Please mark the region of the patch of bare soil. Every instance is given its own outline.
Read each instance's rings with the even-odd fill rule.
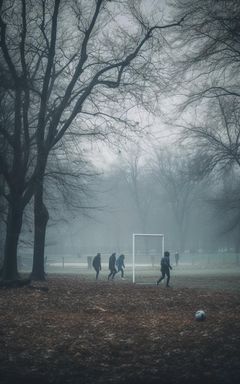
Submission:
[[[236,384],[240,382],[240,293],[236,290],[231,292],[182,287],[170,289],[160,286],[135,285],[124,282],[90,282],[76,277],[50,277],[46,283],[36,283],[28,287],[0,290],[0,383],[41,383],[45,384],[86,383],[128,383],[132,384],[155,383],[211,383]],[[195,322],[194,315],[197,309],[205,309],[207,316],[206,322]]]

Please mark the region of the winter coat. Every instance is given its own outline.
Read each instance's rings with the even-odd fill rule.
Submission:
[[[100,269],[101,271],[101,259],[100,255],[96,255],[93,260],[92,264],[95,270],[96,269]]]
[[[119,270],[120,269],[125,268],[124,261],[124,256],[122,255],[120,255],[117,260],[116,263],[116,264]]]
[[[115,268],[116,260],[116,256],[117,255],[113,254],[109,257],[109,270],[114,270]]]
[[[170,261],[168,256],[164,256],[163,258],[162,256],[161,263],[161,271],[165,271],[173,268],[171,266],[170,264]]]

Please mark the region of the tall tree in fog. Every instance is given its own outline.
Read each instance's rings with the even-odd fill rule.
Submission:
[[[65,148],[60,151],[59,147],[57,151],[52,151],[49,156],[44,176],[44,189],[45,203],[48,207],[47,211],[51,214],[51,225],[64,221],[67,222],[73,214],[76,215],[76,213],[83,214],[87,209],[94,208],[90,202],[91,198],[91,179],[96,178],[97,174],[94,170],[89,161],[88,162],[84,159],[84,155],[79,150],[79,148],[74,148],[71,137],[69,148]],[[32,272],[32,278],[37,279],[44,277],[44,270],[42,264],[42,257],[37,256],[40,251],[38,248],[38,254],[35,250],[33,261]],[[42,248],[41,254],[45,251]],[[42,246],[46,245],[42,241]],[[69,153],[69,149],[71,149],[71,153]],[[34,245],[36,248],[36,241]]]
[[[153,26],[141,13],[140,6],[134,2],[98,0],[94,1],[73,0],[66,2],[59,0],[44,0],[32,4],[25,0],[14,2],[0,0],[1,62],[5,78],[9,78],[11,85],[9,92],[5,92],[5,98],[12,105],[13,115],[10,124],[1,125],[1,133],[8,141],[11,148],[11,154],[7,159],[1,155],[0,166],[8,187],[6,198],[9,206],[3,272],[4,279],[13,279],[17,277],[17,246],[22,224],[22,217],[24,208],[34,194],[34,258],[39,259],[38,266],[35,276],[40,279],[44,278],[44,246],[48,214],[43,195],[44,178],[49,155],[59,143],[63,143],[66,133],[80,136],[81,140],[85,137],[104,137],[116,128],[116,134],[125,134],[126,120],[123,115],[127,102],[129,109],[137,103],[151,104],[151,98],[164,83],[163,78],[164,67],[158,58],[164,56],[162,48],[166,37],[164,32],[179,27],[181,21],[165,24],[158,24],[155,17]],[[147,98],[142,97],[147,88]],[[117,122],[123,123],[121,130]]]
[[[152,182],[144,155],[144,151],[138,143],[130,149],[127,149],[123,152],[121,152],[121,163],[123,179],[130,197],[130,200],[136,214],[137,221],[134,228],[134,232],[148,233],[150,224],[149,220],[151,209],[153,205],[154,184]],[[143,240],[145,249],[144,251],[146,255],[148,255],[149,249],[149,238],[144,236]]]
[[[169,206],[170,211],[173,215],[175,222],[176,233],[177,237],[178,247],[181,252],[185,250],[185,244],[187,236],[190,215],[196,196],[196,182],[189,178],[189,161],[186,153],[175,152],[160,148],[155,150],[154,157],[152,163],[152,172],[160,187],[160,190],[164,190],[165,201]]]
[[[137,214],[139,222],[139,230],[143,233],[147,232],[148,217],[152,200],[150,191],[151,189],[151,184],[148,179],[146,169],[146,164],[144,164],[143,155],[143,151],[138,144],[131,149],[126,151],[125,153],[121,152],[121,162],[123,178],[126,184],[133,203],[135,207]]]
[[[176,69],[177,77],[182,80],[177,83],[182,89],[182,97],[181,112],[188,112],[183,115],[181,127],[185,141],[193,148],[192,171],[193,177],[201,178],[215,170],[222,171],[223,176],[227,168],[238,167],[240,159],[239,144],[240,131],[239,120],[240,92],[240,32],[240,2],[236,0],[202,0],[195,2],[188,0],[180,0],[175,2],[174,9],[178,18],[188,11],[182,30],[175,42],[175,47],[181,51]],[[218,208],[223,211],[229,207],[228,213],[232,215],[232,220],[226,220],[226,230],[235,223],[235,230],[238,226],[238,221],[231,208],[234,199],[236,206],[236,196],[230,187],[228,201],[219,197]],[[225,200],[225,204],[220,204],[220,200]],[[215,198],[215,207],[217,202]]]
[[[180,79],[177,84],[184,94],[181,102],[182,111],[188,108],[188,114],[184,115],[184,122],[181,126],[185,138],[194,139],[194,145],[200,148],[197,154],[202,153],[202,161],[197,162],[202,165],[202,170],[208,172],[218,164],[225,164],[229,162],[239,163],[239,134],[240,74],[240,4],[238,0],[202,0],[195,2],[188,0],[180,0],[175,2],[173,8],[176,16],[186,15],[184,24],[175,41],[176,53],[180,48],[179,59],[176,65],[176,76]]]

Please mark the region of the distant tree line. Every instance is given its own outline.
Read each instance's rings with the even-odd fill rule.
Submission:
[[[132,233],[163,233],[165,237],[165,245],[172,251],[178,251],[182,254],[186,251],[193,253],[201,251],[205,253],[217,252],[223,250],[230,252],[238,252],[239,236],[236,230],[226,231],[225,227],[230,224],[233,216],[229,213],[222,216],[222,211],[216,210],[215,197],[220,195],[225,187],[230,192],[230,185],[231,175],[227,175],[224,180],[217,175],[201,180],[192,179],[190,174],[192,162],[192,157],[188,156],[184,147],[172,150],[157,146],[155,141],[153,151],[146,157],[145,148],[137,145],[136,150],[122,149],[121,154],[115,165],[98,180],[98,204],[105,208],[94,213],[94,221],[89,217],[75,219],[74,226],[78,228],[80,240],[79,246],[81,250],[81,236],[85,247],[88,251],[98,249],[111,249],[118,252],[131,252]],[[145,239],[144,251],[149,253],[154,243]],[[76,233],[76,229],[68,228]]]

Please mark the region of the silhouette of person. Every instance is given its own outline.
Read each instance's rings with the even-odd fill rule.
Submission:
[[[102,254],[98,253],[97,254],[93,259],[92,265],[96,272],[96,280],[98,280],[99,273],[101,269],[101,255]]]
[[[164,257],[162,257],[161,262],[161,275],[158,281],[157,280],[157,285],[165,278],[165,274],[167,277],[166,287],[169,287],[170,277],[170,269],[172,269],[172,268],[170,264],[170,253],[167,251],[164,252]]]
[[[121,272],[121,278],[124,279],[124,269],[122,268],[125,268],[124,260],[125,258],[125,256],[126,255],[122,254],[117,258],[116,263],[118,270],[117,272]]]
[[[116,266],[116,253],[112,253],[112,254],[109,258],[109,268],[110,272],[108,276],[108,280],[109,280],[111,276],[113,281],[114,278],[116,273],[117,273]]]

